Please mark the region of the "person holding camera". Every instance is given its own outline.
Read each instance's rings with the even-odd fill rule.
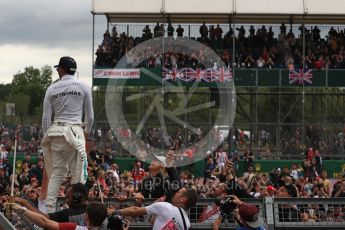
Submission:
[[[221,202],[221,210],[226,212],[231,212],[233,208],[234,217],[235,221],[239,224],[239,227],[235,229],[237,230],[268,230],[268,228],[264,222],[263,218],[260,215],[260,211],[256,206],[248,204],[243,202],[236,196],[228,196],[227,201],[223,202]],[[213,226],[213,230],[218,230],[220,226],[221,222],[221,217],[214,222]],[[225,208],[227,210],[224,210],[224,207],[228,207],[229,208]]]
[[[140,187],[140,191],[134,195],[134,197],[138,205],[140,206],[144,198],[148,198],[159,199],[160,202],[165,200],[170,201],[174,194],[181,188],[181,184],[175,168],[173,167],[174,159],[175,155],[173,150],[169,150],[166,157],[164,163],[159,158],[152,160],[148,170],[149,170],[150,176],[144,179],[143,180]],[[165,177],[162,172],[166,170],[168,174],[168,177]]]
[[[45,229],[52,230],[74,230],[76,229],[81,230],[96,229],[100,229],[103,223],[107,217],[107,210],[104,204],[95,202],[92,202],[87,205],[85,217],[85,226],[78,225],[77,223],[69,222],[60,223],[49,219],[45,216],[41,214],[26,208],[14,203],[7,203],[7,205],[11,205],[14,210],[22,214],[31,221],[38,226]]]
[[[171,203],[165,202],[156,202],[148,206],[144,207],[130,207],[118,210],[112,209],[108,209],[108,214],[117,216],[133,216],[154,215],[155,219],[154,224],[152,229],[155,230],[169,229],[180,230],[186,230],[190,228],[190,222],[186,211],[195,206],[197,201],[197,192],[193,189],[185,188],[181,188],[173,197]]]
[[[37,213],[43,215],[50,220],[52,220],[60,223],[65,222],[73,222],[79,225],[84,225],[84,217],[87,207],[88,195],[88,191],[85,185],[81,183],[70,185],[66,187],[65,192],[66,197],[66,201],[68,208],[52,213],[46,214],[41,212],[36,208],[28,201],[24,199],[17,197],[15,199],[16,202],[29,210]]]

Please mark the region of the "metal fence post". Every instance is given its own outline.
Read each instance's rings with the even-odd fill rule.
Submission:
[[[265,197],[264,200],[264,206],[266,217],[267,224],[269,229],[272,230],[276,229],[275,228],[274,222],[273,203],[273,198],[271,197]]]
[[[0,213],[0,229],[10,230],[14,230],[16,229],[12,224],[4,215],[1,211]]]

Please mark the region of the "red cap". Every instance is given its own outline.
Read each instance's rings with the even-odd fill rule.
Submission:
[[[267,188],[268,191],[275,191],[277,189],[272,186],[273,185],[268,185]]]
[[[244,203],[239,207],[239,214],[242,220],[244,220],[249,226],[253,228],[257,228],[259,227],[263,224],[263,220],[262,219],[259,215],[259,209],[255,206]]]

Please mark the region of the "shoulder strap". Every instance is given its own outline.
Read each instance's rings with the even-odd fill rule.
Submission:
[[[182,211],[181,208],[178,208],[180,212],[183,222],[184,228],[184,230],[187,230],[186,222]]]

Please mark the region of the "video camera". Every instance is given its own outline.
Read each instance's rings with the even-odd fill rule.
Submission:
[[[233,196],[227,196],[223,198],[220,198],[216,199],[215,204],[220,207],[221,216],[225,219],[225,217],[232,213],[236,206],[233,202],[234,198]]]
[[[112,230],[116,230],[123,229],[127,224],[127,223],[123,217],[119,215],[113,214],[112,215],[108,217],[108,222],[107,229]]]

